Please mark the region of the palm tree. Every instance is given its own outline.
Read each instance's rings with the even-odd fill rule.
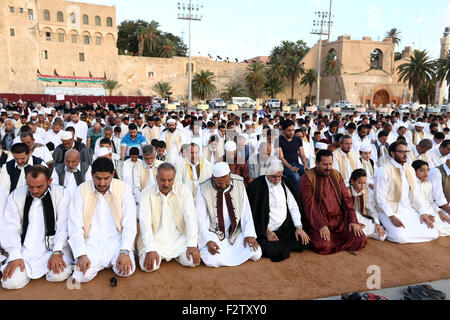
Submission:
[[[445,53],[444,57],[440,58],[436,61],[437,73],[437,80],[441,82],[446,79],[448,85],[449,83],[450,85],[450,50]],[[450,86],[449,88],[449,100],[450,98]]]
[[[147,45],[150,52],[152,52],[156,49],[160,34],[160,31],[158,30],[159,26],[160,26],[158,22],[152,20],[149,25],[147,31]]]
[[[247,66],[247,71],[245,75],[245,81],[248,88],[251,94],[255,97],[259,98],[263,89],[266,78],[265,69],[265,65],[259,62],[253,62]]]
[[[230,101],[232,97],[240,97],[244,95],[245,93],[245,89],[243,88],[241,84],[237,83],[234,82],[234,83],[229,84],[222,93],[221,96],[221,98],[225,101]]]
[[[104,89],[109,90],[109,96],[113,96],[112,95],[113,90],[120,88],[121,86],[117,80],[114,80],[108,79],[102,84],[104,88]]]
[[[341,100],[342,98],[340,85],[338,77],[341,74],[342,64],[338,59],[335,51],[331,50],[327,55],[325,59],[324,71],[327,76],[333,76],[335,77],[335,81],[338,88],[338,99]]]
[[[291,102],[294,98],[295,81],[303,74],[305,73],[304,65],[301,62],[302,58],[299,56],[292,56],[287,58],[285,67],[286,73],[286,77],[291,83]]]
[[[215,80],[214,73],[208,70],[201,70],[200,73],[196,73],[193,78],[192,83],[192,90],[193,94],[203,100],[214,92],[216,91]]]
[[[267,80],[264,85],[263,89],[266,94],[272,98],[270,99],[275,99],[277,94],[279,94],[285,91],[285,85],[284,80],[276,77],[268,77]]]
[[[418,95],[418,91],[421,87],[426,85],[432,79],[435,67],[435,63],[430,59],[426,50],[422,51],[414,50],[413,55],[408,58],[408,62],[402,64],[397,67],[397,71],[399,72],[399,81],[404,83],[408,82],[408,87],[413,89],[413,102],[417,101]]]
[[[171,85],[167,82],[157,82],[152,88],[160,97],[164,98],[167,94],[167,92],[171,91]]]
[[[146,41],[149,33],[149,29],[147,27],[143,26],[139,26],[137,31],[138,47],[138,55],[141,56],[143,55],[144,50]]]
[[[276,55],[271,57],[270,66],[268,70],[267,71],[267,76],[270,78],[284,79],[285,78],[284,73],[284,67],[282,59],[280,55]]]
[[[159,44],[158,46],[159,48],[158,53],[159,57],[166,58],[170,58],[176,55],[176,44],[168,39],[166,38],[164,38],[159,40]]]
[[[309,88],[309,93],[310,103],[312,103],[312,88],[315,82],[316,84],[317,80],[317,74],[316,70],[312,69],[308,69],[303,76],[301,80],[300,84],[304,86],[308,86]]]
[[[401,33],[397,28],[393,28],[387,32],[386,33],[386,37],[387,37],[391,38],[395,46],[397,46],[401,41],[400,35]]]

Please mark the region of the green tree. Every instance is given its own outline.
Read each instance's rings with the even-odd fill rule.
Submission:
[[[176,53],[176,46],[173,42],[166,38],[161,38],[158,44],[158,56],[162,58],[169,58],[173,57]]]
[[[394,55],[394,61],[397,61],[402,59],[402,53],[400,52],[395,52]]]
[[[423,86],[427,85],[427,82],[431,81],[433,74],[435,71],[435,64],[430,58],[426,50],[422,51],[414,50],[413,55],[408,58],[406,63],[399,65],[397,69],[399,76],[399,82],[408,83],[408,87],[413,89],[413,102],[417,101],[418,95],[418,90]]]
[[[317,71],[314,69],[307,69],[301,80],[300,84],[304,86],[308,86],[309,88],[309,93],[310,103],[314,103],[312,101],[312,88],[315,82],[316,84],[317,80]]]
[[[159,24],[159,23],[153,20],[152,20],[149,25],[147,29],[147,39],[146,37],[147,46],[150,52],[153,52],[156,48],[156,46],[160,37]]]
[[[208,70],[201,70],[200,73],[196,73],[193,78],[192,83],[192,90],[193,94],[203,100],[214,92],[216,91],[215,80],[214,73]]]
[[[113,90],[115,90],[121,87],[122,86],[118,84],[120,83],[116,80],[107,79],[103,84],[102,83],[104,89],[109,91],[109,96],[113,96],[112,95]]]
[[[253,62],[247,66],[247,69],[245,75],[245,82],[252,98],[260,98],[264,84],[266,80],[265,67],[266,66],[259,62]]]
[[[448,85],[450,84],[450,50],[445,53],[444,57],[437,59],[436,63],[437,73],[437,80],[443,82],[441,81],[446,80]],[[449,88],[449,100],[450,98],[450,86]]]
[[[145,26],[139,26],[137,33],[138,45],[138,55],[141,56],[143,55],[146,41],[149,33],[149,29]]]
[[[327,55],[325,59],[324,67],[324,71],[327,76],[333,76],[335,77],[335,81],[338,89],[337,94],[337,100],[341,100],[342,96],[341,89],[338,77],[341,74],[342,64],[339,60],[334,49],[327,54]]]
[[[294,100],[294,95],[295,83],[298,78],[305,73],[304,65],[301,62],[302,58],[299,56],[292,56],[287,59],[285,69],[286,67],[286,78],[290,81],[291,85],[291,100]]]
[[[264,85],[263,89],[266,95],[270,96],[271,99],[275,99],[277,95],[285,91],[285,85],[284,80],[276,77],[268,77],[267,80]]]
[[[395,46],[397,46],[401,41],[400,35],[401,33],[397,28],[393,28],[387,32],[386,33],[386,37],[391,38]]]
[[[230,101],[232,97],[240,97],[245,95],[245,90],[242,86],[241,84],[234,82],[226,86],[225,90],[221,93],[221,98],[225,101]]]
[[[167,94],[167,92],[171,91],[171,85],[167,82],[160,82],[162,81],[158,82],[151,88],[161,97],[164,98]]]

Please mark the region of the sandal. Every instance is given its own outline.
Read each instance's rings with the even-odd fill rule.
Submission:
[[[342,294],[341,297],[342,300],[361,300],[361,295],[357,292],[350,294]]]
[[[371,293],[364,293],[363,296],[364,299],[367,300],[389,300],[385,297],[380,295],[378,295]]]
[[[405,292],[404,300],[436,300],[429,293],[426,289],[420,286],[408,286],[406,290],[405,288],[404,294]]]

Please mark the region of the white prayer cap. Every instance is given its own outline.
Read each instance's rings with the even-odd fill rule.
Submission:
[[[424,124],[421,122],[417,122],[413,125],[416,127],[424,127]]]
[[[16,111],[15,111],[11,114],[16,115],[20,115],[20,113]]]
[[[229,152],[233,152],[237,150],[237,146],[235,142],[231,141],[229,141],[225,143],[224,147],[225,151]]]
[[[266,163],[265,164],[263,170],[264,175],[274,175],[280,172],[284,171],[284,167],[282,161],[275,157],[270,157]]]
[[[362,145],[361,143],[360,150],[358,151],[363,152],[368,152],[372,151],[371,145],[368,143],[363,143]]]
[[[176,120],[172,118],[171,118],[167,120],[167,124],[176,123]]]
[[[218,162],[220,163],[216,163],[212,168],[212,176],[219,178],[227,176],[231,171],[230,170],[228,163],[224,162]]]
[[[328,145],[325,143],[321,142],[317,142],[315,148],[319,150],[326,150],[328,149]]]
[[[40,115],[45,116],[44,112],[39,112],[38,115],[40,116],[42,116]]]
[[[31,116],[38,116],[38,113],[37,112],[33,112],[32,111]]]
[[[243,124],[247,126],[248,125],[252,125],[254,124],[250,121],[247,121]]]
[[[105,156],[111,153],[109,149],[105,147],[100,147],[102,148],[97,149],[97,151],[95,151],[95,156],[96,158],[100,157]]]
[[[72,140],[74,138],[72,132],[68,131],[64,131],[61,135],[61,140]]]

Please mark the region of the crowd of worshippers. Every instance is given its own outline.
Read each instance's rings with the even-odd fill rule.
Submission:
[[[450,147],[448,115],[430,116],[426,114],[393,113],[387,116],[379,113],[343,115],[339,114],[271,112],[268,108],[238,115],[224,111],[167,112],[128,108],[122,111],[106,106],[97,106],[91,111],[72,103],[58,108],[50,105],[18,103],[13,110],[0,110],[1,155],[0,160],[0,232],[2,287],[8,289],[24,288],[31,280],[45,276],[49,282],[62,282],[71,276],[80,283],[91,281],[103,269],[111,268],[119,277],[129,277],[135,272],[137,262],[141,271],[150,272],[158,270],[162,262],[174,259],[183,266],[196,267],[202,262],[208,267],[237,266],[249,260],[256,261],[263,257],[279,262],[289,258],[291,253],[309,249],[323,255],[344,251],[352,253],[365,247],[369,238],[400,243],[424,242],[450,235]]]

